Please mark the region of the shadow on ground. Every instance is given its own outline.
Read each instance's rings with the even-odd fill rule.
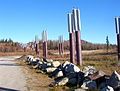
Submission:
[[[18,90],[8,88],[0,87],[0,91],[20,91]]]

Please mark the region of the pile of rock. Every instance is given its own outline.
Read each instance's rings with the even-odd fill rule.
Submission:
[[[99,71],[95,68],[92,66],[83,67],[85,68],[82,70],[74,64],[67,61],[66,61],[63,63],[61,65],[59,61],[54,61],[50,59],[46,59],[34,58],[33,56],[29,55],[26,57],[26,59],[25,63],[26,62],[32,66],[34,68],[39,70],[43,73],[45,73],[49,75],[49,77],[53,77],[54,78],[54,82],[51,83],[50,86],[59,86],[63,85],[74,86],[81,87],[83,89],[99,89],[101,91],[120,91],[120,75],[115,71],[113,72],[111,76],[106,75],[103,71]]]

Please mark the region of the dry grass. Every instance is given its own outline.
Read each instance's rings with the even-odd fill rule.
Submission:
[[[101,51],[98,50],[96,51],[94,51],[88,54],[84,53],[86,54],[83,54],[83,66],[88,66],[89,65],[94,66],[99,70],[103,70],[105,73],[111,75],[109,74],[113,74],[111,73],[116,70],[116,71],[120,73],[120,70],[118,66],[116,65],[118,64],[117,57],[117,52],[116,54],[115,50],[110,50],[109,53],[105,53],[107,52],[104,50],[99,50]]]
[[[112,72],[116,70],[116,71],[120,73],[120,70],[118,66],[117,65],[118,61],[117,60],[117,55],[116,53],[112,51],[108,53],[106,53],[106,52],[102,50],[103,51],[99,50],[101,51],[94,51],[87,53],[83,52],[83,66],[79,68],[81,68],[81,69],[85,66],[91,65],[89,66],[95,66],[98,70],[102,70],[103,71],[108,75],[112,74]],[[25,73],[27,82],[27,87],[29,91],[71,91],[73,90],[70,90],[74,88],[69,88],[65,86],[59,87],[50,88],[48,85],[54,80],[50,78],[47,75],[39,73],[38,72],[37,74],[35,69],[31,69],[30,66],[26,65],[23,61],[18,61],[20,62],[19,64],[23,65],[23,72]],[[69,56],[70,55],[66,54],[65,55],[61,57],[60,55],[54,54],[54,51],[50,51],[49,58],[53,59],[54,60],[58,60],[62,61],[69,60]]]

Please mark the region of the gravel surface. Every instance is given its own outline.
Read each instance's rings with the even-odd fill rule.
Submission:
[[[17,90],[23,91],[27,91],[26,82],[25,76],[22,70],[22,67],[16,64],[15,61],[12,61],[17,57],[13,56],[15,57],[11,56],[13,57],[0,57],[0,91],[19,91]]]

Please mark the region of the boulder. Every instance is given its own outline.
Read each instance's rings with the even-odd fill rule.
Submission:
[[[65,61],[61,66],[64,68],[67,64],[71,64],[70,63],[69,61]]]
[[[70,64],[66,64],[66,65],[63,69],[64,75],[66,76],[72,73],[80,72],[80,71],[79,67],[78,67],[72,63],[68,63]]]
[[[85,81],[84,79],[83,85],[82,83],[81,88],[86,89],[97,89],[97,85],[95,81],[87,79]]]
[[[59,71],[55,76],[55,78],[62,77],[64,76],[62,71]]]
[[[53,67],[57,68],[60,64],[60,62],[58,61],[53,61],[52,64]]]
[[[25,61],[29,61],[35,57],[31,55],[27,55],[27,60]]]
[[[91,66],[86,66],[88,67],[84,67],[83,72],[85,75],[85,77],[93,74],[97,71],[95,67]]]
[[[110,77],[110,79],[108,81],[108,85],[114,88],[115,89],[120,88],[120,76],[115,70]]]
[[[114,91],[114,89],[112,87],[108,86],[107,86],[102,89],[99,90],[101,91]]]
[[[62,86],[67,84],[69,79],[66,77],[59,77],[61,78],[57,78],[55,81],[56,85],[55,83],[55,86]]]
[[[100,90],[101,89],[107,86],[108,81],[110,77],[111,76],[105,75],[96,79],[95,80],[97,84],[97,86]]]
[[[105,75],[106,74],[102,71],[100,70],[88,76],[91,80],[95,80]]]
[[[73,85],[74,85],[74,86],[78,84],[78,79],[76,78],[71,78],[70,80],[69,78],[68,84]]]
[[[49,73],[51,73],[57,69],[58,68],[50,67],[48,68],[46,68],[46,72]]]

